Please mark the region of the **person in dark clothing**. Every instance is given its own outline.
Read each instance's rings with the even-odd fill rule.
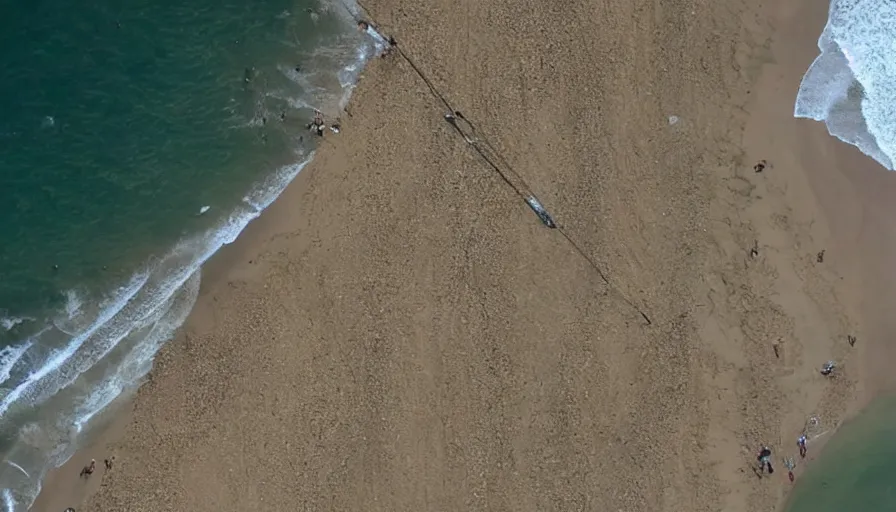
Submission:
[[[767,447],[763,447],[760,451],[758,455],[757,459],[760,465],[760,471],[764,471],[767,467],[769,474],[773,474],[774,470],[771,463],[771,459],[772,451]]]
[[[80,478],[88,478],[94,473],[96,465],[95,459],[91,459],[90,464],[83,467],[80,473]]]

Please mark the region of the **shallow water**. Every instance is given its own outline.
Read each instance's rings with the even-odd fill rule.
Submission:
[[[792,494],[786,511],[794,512],[896,511],[896,398],[889,397],[877,401],[854,420],[845,424],[830,441],[821,455],[800,478]]]
[[[13,0],[0,5],[0,112],[0,307],[0,446],[5,460],[0,469],[3,502],[9,510],[25,510],[38,491],[43,472],[66,461],[101,410],[137,384],[150,367],[154,354],[188,315],[198,293],[201,263],[230,241],[277,196],[313,154],[315,141],[304,128],[315,108],[334,113],[345,102],[365,60],[376,51],[372,40],[354,29],[349,3],[324,4],[314,0],[266,0],[249,4],[234,1],[102,0],[86,5],[49,1]]]

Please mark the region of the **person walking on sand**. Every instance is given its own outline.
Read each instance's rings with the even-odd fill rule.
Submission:
[[[80,474],[80,478],[88,478],[94,473],[96,465],[95,459],[91,459],[90,464],[83,467]]]
[[[802,458],[805,458],[807,453],[807,439],[805,433],[798,438],[797,442],[799,449],[799,453]]]
[[[112,469],[114,463],[115,457],[116,456],[113,456],[109,459],[105,459],[104,462],[105,466],[105,470],[108,471]]]
[[[771,457],[772,453],[769,447],[762,447],[757,457],[759,465],[760,472],[764,472],[767,467],[769,474],[775,473],[771,463]]]

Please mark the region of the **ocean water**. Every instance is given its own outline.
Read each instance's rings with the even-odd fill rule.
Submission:
[[[828,21],[818,42],[820,53],[802,79],[795,105],[794,116],[824,121],[830,134],[857,147],[889,170],[893,170],[896,162],[896,3],[891,0],[831,0]]]
[[[896,3],[892,0],[831,0],[828,21],[818,41],[820,53],[802,78],[793,115],[825,122],[830,134],[857,147],[891,171],[896,163]],[[835,434],[819,459],[798,481],[787,507],[788,512],[896,511],[896,398],[882,398]]]
[[[821,455],[798,480],[789,501],[787,512],[846,512],[857,511],[880,512],[896,510],[896,399],[891,397],[878,400],[855,419],[844,424],[825,448]]]
[[[103,410],[136,387],[150,370],[154,355],[183,322],[197,298],[202,264],[264,210],[312,157],[317,140],[304,128],[316,107],[333,116],[345,104],[366,60],[380,50],[376,41],[354,27],[357,8],[351,1],[267,0],[256,2],[197,0],[98,0],[85,5],[53,0],[9,0],[0,4],[0,269],[0,495],[6,511],[24,511],[32,504],[46,471],[65,462],[95,425]]]

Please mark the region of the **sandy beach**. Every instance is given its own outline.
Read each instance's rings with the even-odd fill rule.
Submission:
[[[896,237],[884,223],[896,183],[872,161],[827,135],[822,124],[792,118],[794,96],[825,20],[827,7],[800,0],[767,7],[744,1],[664,3],[371,0],[365,7],[443,96],[477,126],[477,143],[491,142],[504,167],[527,183],[561,227],[548,230],[518,196],[444,120],[445,107],[400,54],[370,63],[354,96],[340,134],[326,137],[315,159],[268,210],[204,269],[202,294],[182,333],[159,354],[154,370],[120,424],[51,479],[33,510],[58,512],[89,494],[62,482],[91,458],[117,457],[116,467],[88,484],[97,488],[77,511],[357,510],[412,511],[428,510],[769,511],[781,509],[791,485],[779,459],[796,455],[796,439],[811,416],[818,419],[809,459],[838,423],[890,382],[883,366],[893,283],[879,277],[896,250]],[[759,479],[752,469],[759,446],[772,446],[779,472]],[[840,367],[827,379],[818,368],[832,358]]]

